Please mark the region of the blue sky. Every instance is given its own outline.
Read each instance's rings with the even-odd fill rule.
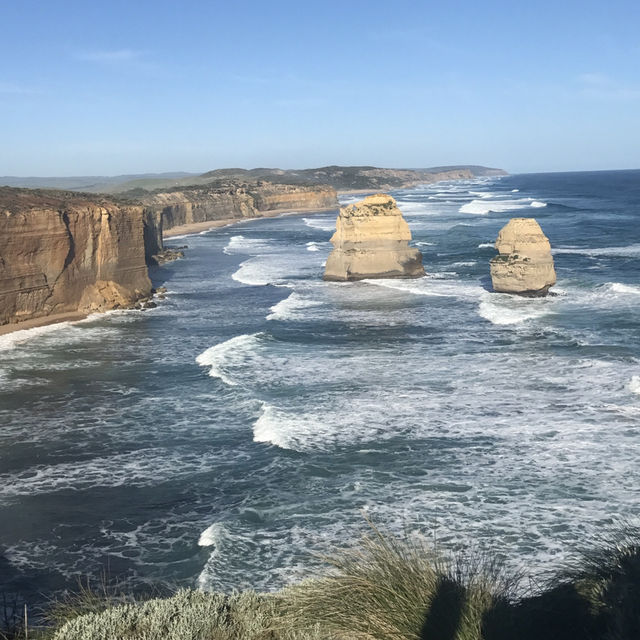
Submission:
[[[94,1],[23,0],[2,3],[0,51],[0,175],[74,175],[206,170],[232,166],[310,167],[331,164],[372,164],[380,166],[410,167],[471,163],[503,167],[513,172],[640,168],[640,3],[636,1],[513,2],[465,0],[451,2],[352,0],[242,2],[137,0]]]

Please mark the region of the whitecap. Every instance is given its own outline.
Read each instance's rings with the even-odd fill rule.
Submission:
[[[531,202],[530,206],[534,208],[543,208],[547,206],[547,202],[537,201],[533,200],[535,201]]]
[[[316,252],[320,250],[320,249],[317,242],[307,242],[306,245],[307,251]]]
[[[526,208],[532,205],[532,198],[522,198],[515,200],[498,200],[487,202],[486,199],[476,199],[460,207],[459,212],[463,213],[479,215],[485,215],[491,213],[498,213]],[[540,203],[535,206],[546,206]]]
[[[305,225],[311,228],[318,229],[324,231],[335,231],[336,225],[335,218],[328,220],[320,218],[302,218]]]
[[[633,393],[636,394],[640,395],[640,376],[633,376],[630,381],[628,385],[629,390]]]
[[[286,298],[282,300],[270,308],[271,313],[265,317],[268,320],[291,320],[300,316],[300,311],[304,309],[321,305],[322,303],[318,301],[306,298],[294,291]]]
[[[493,242],[485,242],[487,243],[482,243],[478,244],[478,248],[495,248],[495,243]]]
[[[70,327],[73,323],[66,321],[28,329],[17,330],[7,334],[0,336],[0,351],[13,349],[18,345],[48,334]]]
[[[621,283],[613,282],[608,285],[611,290],[617,293],[626,294],[640,295],[640,287],[636,286],[628,285]]]
[[[272,444],[284,449],[290,449],[294,448],[287,430],[291,427],[290,420],[286,420],[285,416],[282,412],[278,412],[274,407],[266,403],[263,403],[262,411],[253,428],[255,442],[262,443]]]
[[[222,523],[214,523],[201,533],[198,542],[198,546],[206,547],[213,546],[219,548],[224,540],[228,536],[228,531]]]
[[[266,240],[251,238],[247,238],[242,235],[237,235],[231,237],[228,243],[223,250],[224,253],[228,255],[233,255],[239,253],[247,254],[245,253],[253,254],[264,253],[275,248]]]
[[[253,258],[240,264],[239,268],[231,276],[233,280],[251,286],[267,286],[271,281],[269,270],[265,266],[264,261]]]
[[[204,367],[209,367],[209,376],[219,379],[231,386],[237,386],[238,384],[232,377],[230,370],[242,364],[246,357],[246,353],[254,351],[259,347],[261,334],[257,333],[255,334],[244,334],[230,339],[209,348],[196,357],[197,364]]]
[[[516,193],[520,191],[519,189],[512,189],[511,191],[512,193]]]
[[[593,257],[605,256],[610,257],[640,257],[640,244],[636,243],[630,245],[618,247],[583,248],[575,247],[556,247],[551,249],[553,254],[575,254]]]
[[[366,279],[361,282],[414,295],[424,296],[468,298],[477,298],[484,290],[480,286],[451,278],[459,275],[455,272],[444,272],[440,273],[431,273],[427,276],[417,279]]]
[[[548,300],[526,298],[507,294],[485,293],[477,309],[480,316],[496,325],[513,325],[544,316],[551,312]]]

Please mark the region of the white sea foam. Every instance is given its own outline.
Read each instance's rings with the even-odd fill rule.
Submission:
[[[226,538],[228,534],[226,527],[222,523],[216,522],[203,531],[200,536],[198,541],[198,545],[204,547],[208,547],[212,546],[216,547],[220,547],[223,542]]]
[[[280,279],[276,275],[275,279],[272,273],[265,261],[258,258],[252,258],[240,264],[242,265],[230,276],[236,281],[251,286],[265,286]]]
[[[496,195],[495,194],[491,192],[484,192],[474,191],[470,190],[468,193],[473,196],[479,197],[483,199],[488,199],[492,198]]]
[[[419,296],[450,297],[473,299],[481,295],[484,289],[475,284],[452,279],[451,276],[457,276],[457,272],[448,272],[444,273],[431,273],[425,277],[417,279],[366,279],[361,282]]]
[[[61,322],[59,323],[28,329],[18,330],[11,333],[0,336],[0,351],[13,349],[17,346],[24,343],[69,327],[74,323],[68,322]]]
[[[621,283],[613,282],[615,283],[609,283],[609,287],[613,292],[622,294],[633,295],[640,295],[640,287]]]
[[[513,325],[544,316],[552,312],[548,299],[533,299],[511,296],[507,294],[485,293],[478,307],[478,314],[495,325]]]
[[[311,228],[318,229],[324,231],[335,231],[336,226],[335,217],[333,217],[330,221],[325,218],[317,217],[319,218],[302,218],[305,225]]]
[[[294,291],[286,298],[270,308],[271,313],[265,317],[268,320],[290,320],[299,318],[302,314],[300,312],[305,309],[318,306],[322,304],[320,301],[309,299]]]
[[[512,189],[511,191],[512,193],[516,193],[520,191],[519,189]]]
[[[552,248],[552,254],[576,254],[594,257],[604,256],[607,257],[640,257],[640,244],[636,243],[630,245],[618,247],[585,248],[575,247],[563,247],[561,246]]]
[[[521,198],[519,199],[493,200],[489,202],[486,199],[474,200],[460,207],[459,212],[464,213],[480,215],[485,215],[489,213],[499,213],[514,210],[518,210],[532,207],[539,208],[547,206],[544,202],[534,200],[531,198]]]
[[[630,381],[628,385],[629,390],[633,393],[636,394],[640,395],[640,376],[633,376]]]
[[[268,252],[276,248],[267,240],[251,238],[247,238],[241,234],[236,236],[232,236],[223,251],[226,255],[241,254],[254,254],[252,255]]]
[[[435,246],[436,243],[423,241],[413,243],[417,246]]]
[[[482,243],[478,244],[478,248],[495,248],[495,243],[493,242],[485,242],[487,243]]]
[[[286,419],[284,415],[272,406],[268,404],[264,403],[261,414],[255,423],[253,429],[255,442],[272,444],[284,449],[290,449],[294,448],[290,435],[286,431],[291,428],[291,421]]]
[[[237,386],[237,382],[233,378],[230,370],[234,368],[242,365],[246,352],[250,352],[259,347],[261,334],[245,334],[235,337],[211,347],[200,354],[196,359],[197,364],[204,367],[209,366],[209,374],[211,377],[218,378],[230,386]]]
[[[320,247],[319,247],[317,242],[308,242],[306,245],[307,251],[316,252],[320,250]]]
[[[220,453],[213,450],[197,452],[193,450],[186,453],[178,448],[167,448],[160,447],[140,449],[131,452],[99,456],[79,461],[67,462],[55,464],[30,466],[18,473],[0,473],[0,498],[5,500],[25,495],[32,495],[73,490],[81,490],[94,487],[145,486],[152,486],[158,483],[160,478],[165,481],[171,478],[187,477],[210,471],[220,462]]]

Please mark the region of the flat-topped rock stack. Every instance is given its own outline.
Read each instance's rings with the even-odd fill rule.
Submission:
[[[550,288],[556,283],[556,276],[550,243],[536,220],[532,218],[513,218],[500,230],[495,246],[499,253],[490,261],[490,270],[494,291],[532,297],[546,296]]]
[[[377,194],[367,197],[362,201],[340,209],[335,232],[331,239],[334,249],[329,256],[326,263],[324,279],[332,281],[346,281],[370,278],[417,278],[425,275],[420,251],[410,246],[411,232],[393,198],[385,194]]]

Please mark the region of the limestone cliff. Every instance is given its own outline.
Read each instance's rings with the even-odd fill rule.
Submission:
[[[513,218],[500,231],[495,245],[499,254],[489,262],[494,291],[535,297],[546,295],[550,287],[556,283],[556,277],[550,244],[536,220],[532,218]]]
[[[377,194],[366,198],[360,202],[341,209],[336,224],[336,231],[331,239],[334,249],[329,256],[326,263],[324,279],[336,281],[355,280],[366,278],[408,278],[424,276],[421,253],[407,244],[411,239],[411,232],[393,198],[384,194]]]
[[[260,217],[263,213],[281,210],[337,208],[337,194],[333,188],[322,185],[309,186],[276,184],[262,181],[251,183],[240,183],[232,181],[222,181],[203,187],[193,187],[160,191],[144,194],[134,193],[126,194],[127,198],[135,202],[139,202],[144,208],[144,233],[148,259],[162,251],[162,238],[163,232],[179,226],[211,221]]]
[[[67,313],[87,313],[132,305],[137,299],[149,295],[151,287],[146,268],[143,235],[143,211],[141,206],[122,206],[109,200],[75,193],[34,191],[20,189],[0,188],[0,325]]]

